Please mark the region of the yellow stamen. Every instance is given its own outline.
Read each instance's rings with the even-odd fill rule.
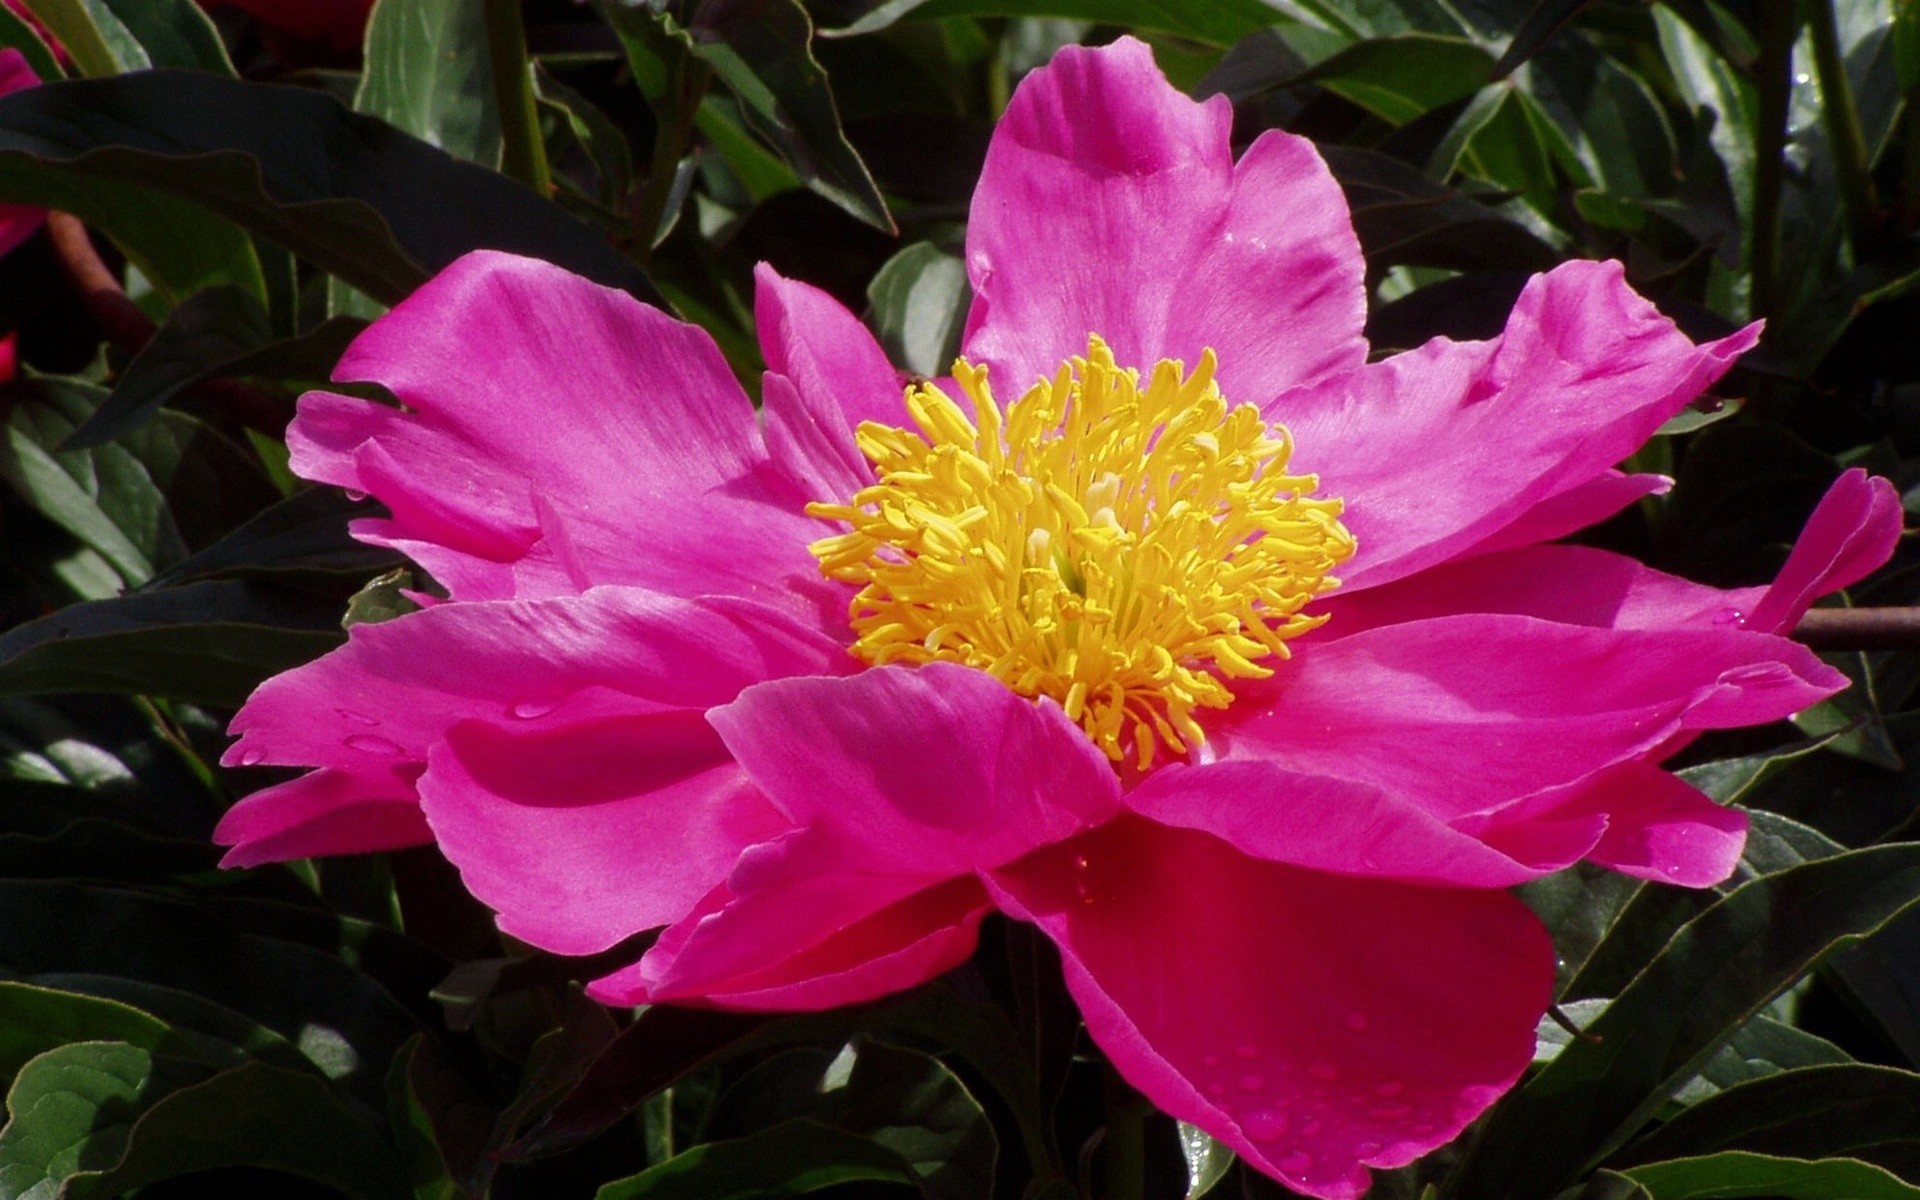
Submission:
[[[1160,360],[1142,388],[1139,371],[1120,367],[1097,336],[1088,349],[1002,411],[983,368],[959,360],[953,371],[971,414],[931,382],[908,389],[904,402],[915,430],[864,423],[855,437],[878,479],[845,504],[814,503],[807,512],[851,527],[811,546],[825,576],[861,585],[850,609],[855,654],[870,664],[952,661],[989,672],[1023,695],[1052,697],[1116,763],[1130,747],[1140,769],[1150,767],[1159,744],[1181,754],[1205,740],[1195,710],[1225,708],[1233,697],[1226,680],[1269,677],[1268,659],[1287,657],[1286,641],[1323,623],[1302,608],[1339,584],[1329,573],[1355,550],[1337,499],[1315,499],[1316,477],[1287,473],[1292,437],[1245,404],[1230,408],[1214,382],[1216,359],[1209,349],[1190,375],[1178,361]]]

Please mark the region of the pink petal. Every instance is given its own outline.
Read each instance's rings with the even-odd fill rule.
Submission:
[[[904,382],[866,326],[828,293],[807,284],[785,278],[764,262],[756,267],[755,324],[769,373],[787,378],[814,409],[836,413],[843,428],[852,429],[865,420],[898,426],[907,418],[903,404]],[[866,461],[855,452],[854,464],[864,468]]]
[[[1575,803],[1575,807],[1606,812],[1610,818],[1607,832],[1587,857],[1594,862],[1635,877],[1690,887],[1712,886],[1728,879],[1738,864],[1745,844],[1749,818],[1742,812],[1720,806],[1697,789],[1658,767],[1638,763],[1625,765],[1597,780]]]
[[[1462,555],[1484,554],[1549,541],[1575,533],[1616,514],[1645,496],[1665,494],[1674,482],[1665,476],[1649,474],[1628,474],[1614,469],[1538,502],[1506,526],[1482,539]]]
[[[1147,370],[1161,357],[1194,363],[1208,346],[1219,352],[1219,380],[1229,397],[1259,403],[1287,388],[1364,362],[1364,266],[1341,191],[1308,142],[1280,131],[1264,133],[1235,165],[1229,142],[1231,111],[1224,97],[1197,104],[1168,85],[1143,42],[1124,38],[1101,48],[1068,47],[1022,81],[994,133],[968,220],[968,270],[976,294],[965,341],[966,356],[993,364],[1002,393],[1015,396],[1039,377],[1051,377],[1065,357],[1085,353],[1089,332],[1105,337],[1120,362]]]
[[[409,553],[461,600],[575,594],[586,584],[625,583],[686,595],[733,594],[808,611],[843,609],[844,595],[822,583],[806,545],[829,529],[799,512],[804,501],[769,463],[751,406],[705,332],[543,262],[478,251],[459,260],[361,335],[342,358],[334,379],[382,383],[407,406],[407,412],[341,395],[309,393],[288,433],[294,470],[310,478],[375,495],[394,516],[356,523],[356,536]]]
[[[1331,1200],[1355,1200],[1370,1183],[1365,1166],[1401,1166],[1451,1139],[1519,1078],[1532,1056],[1534,1025],[1551,997],[1554,953],[1544,932],[1520,902],[1497,890],[1427,888],[1326,874],[1246,857],[1215,838],[1130,817],[991,873],[988,885],[1004,911],[1039,925],[1060,948],[1066,979],[1092,1035],[1119,1071],[1163,1111],[1198,1125],[1298,1192]]]
[[[1547,500],[1601,477],[1730,366],[1757,339],[1758,327],[1697,347],[1625,284],[1620,264],[1577,261],[1533,279],[1522,293],[1500,340],[1457,344],[1445,339],[1282,396],[1266,407],[1268,417],[1289,427],[1298,442],[1293,467],[1319,474],[1322,494],[1342,497],[1347,505],[1343,520],[1359,541],[1359,551],[1340,573],[1347,592],[1379,585],[1464,554]]]
[[[1668,575],[1627,557],[1599,549],[1568,545],[1529,545],[1447,563],[1406,579],[1346,596],[1338,593],[1324,606],[1331,615],[1323,635],[1339,639],[1377,626],[1475,612],[1526,615],[1566,624],[1616,629],[1743,628],[1743,615],[1759,597],[1759,589],[1722,590]]]
[[[1309,869],[1417,883],[1499,888],[1512,886],[1570,865],[1588,853],[1608,827],[1604,814],[1589,812],[1576,821],[1537,825],[1523,855],[1510,853],[1451,825],[1417,803],[1371,785],[1289,771],[1282,762],[1230,761],[1195,767],[1176,765],[1156,770],[1124,797],[1127,808],[1162,825],[1209,832],[1249,856]]]
[[[1789,633],[1817,598],[1853,584],[1887,561],[1902,532],[1903,516],[1899,495],[1890,481],[1856,468],[1841,474],[1815,509],[1780,574],[1748,616],[1748,627],[1768,632]]]
[[[685,980],[676,978],[677,954],[698,927],[699,912],[667,931],[643,961],[592,983],[588,993],[605,1003],[627,1005],[667,1001],[679,1004],[757,1011],[806,1011],[862,1003],[919,984],[964,962],[973,953],[979,922],[992,909],[977,879],[966,876],[950,879],[878,909],[795,954],[725,981],[688,990]]]
[[[1845,686],[1845,678],[1792,641],[1731,628],[1652,630],[1589,628],[1503,614],[1466,614],[1381,626],[1333,641],[1303,644],[1270,683],[1248,687],[1212,733],[1221,757],[1270,760],[1303,774],[1331,776],[1373,785],[1446,818],[1480,811],[1548,789],[1571,785],[1620,762],[1651,757],[1666,741],[1686,731],[1761,723],[1797,712]]]
[[[654,999],[727,996],[749,990],[742,980],[794,979],[789,960],[811,953],[837,935],[950,880],[1001,864],[1091,827],[1118,810],[1119,783],[1106,759],[1056,705],[1022,699],[982,672],[939,662],[916,669],[878,668],[843,680],[790,678],[746,690],[736,701],[707,715],[756,786],[797,825],[799,831],[742,855],[716,911],[697,918],[697,927],[670,931],[648,956],[638,981]],[[943,921],[963,925],[975,911],[958,900],[959,908],[939,908]]]
[[[698,710],[577,720],[524,732],[481,721],[462,721],[432,753],[419,787],[421,805],[445,855],[458,866],[469,891],[497,912],[502,931],[562,955],[596,953],[637,932],[672,922],[689,912],[731,869],[743,849],[781,833],[788,825],[754,790]]]
[[[237,741],[225,763],[315,765],[333,769],[251,797],[222,823],[217,839],[235,845],[235,863],[377,847],[337,837],[368,798],[357,789],[326,783],[390,777],[404,782],[372,797],[406,812],[381,810],[375,830],[402,829],[416,842],[425,829],[413,795],[422,767],[433,764],[416,786],[436,837],[476,895],[502,912],[502,925],[562,952],[584,952],[681,915],[727,874],[738,851],[784,827],[777,813],[744,783],[701,714],[756,681],[788,674],[848,671],[857,665],[834,642],[781,612],[734,599],[688,601],[630,589],[607,589],[537,601],[447,603],[387,623],[355,626],[345,647],[262,685],[234,720]],[[503,746],[529,756],[502,762]]]
[[[420,769],[396,763],[349,769],[322,769],[244,797],[224,815],[214,831],[213,841],[231,847],[220,864],[230,869],[316,856],[384,851],[431,842],[432,835],[420,812],[414,785]]]
[[[352,627],[347,645],[261,685],[236,716],[232,728],[239,738],[222,760],[227,764],[344,766],[394,761],[424,764],[428,752],[457,721],[477,717],[505,725],[553,720],[559,709],[577,717],[701,709],[731,700],[750,683],[789,675],[843,672],[858,666],[835,643],[782,613],[732,599],[689,601],[631,589],[605,588],[581,596],[510,602],[443,604],[393,621]]]

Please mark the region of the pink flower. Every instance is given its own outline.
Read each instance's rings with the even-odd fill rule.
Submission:
[[[361,336],[334,377],[385,384],[407,408],[310,393],[289,436],[297,471],[387,503],[356,535],[406,552],[449,589],[452,601],[353,633],[348,646],[264,684],[236,719],[231,762],[320,768],[240,802],[218,829],[232,865],[436,841],[510,934],[563,954],[587,954],[664,924],[645,958],[591,985],[602,1001],[797,1010],[845,1004],[913,985],[965,960],[989,911],[1034,923],[1054,942],[1093,1039],[1144,1094],[1302,1192],[1340,1198],[1453,1137],[1521,1075],[1551,989],[1553,949],[1509,887],[1586,858],[1644,878],[1705,886],[1733,870],[1746,824],[1654,764],[1700,730],[1777,720],[1841,689],[1845,679],[1785,636],[1815,597],[1857,580],[1888,557],[1900,520],[1892,488],[1856,470],[1835,484],[1773,586],[1724,593],[1595,549],[1544,544],[1665,485],[1612,469],[1756,341],[1756,328],[1698,347],[1625,286],[1617,263],[1572,262],[1531,281],[1496,341],[1444,342],[1368,364],[1361,255],[1339,190],[1307,141],[1270,131],[1233,161],[1224,100],[1196,104],[1170,89],[1138,41],[1070,50],[1022,83],[997,131],[972,209],[966,258],[976,294],[957,377],[907,392],[864,327],[825,294],[761,269],[757,316],[768,367],[759,421],[705,333],[543,264],[489,253],[464,258]]]
[[[45,221],[46,211],[41,208],[18,204],[0,203],[0,255],[9,252],[32,236]],[[0,50],[0,95],[34,86],[40,82],[24,55],[11,48]]]

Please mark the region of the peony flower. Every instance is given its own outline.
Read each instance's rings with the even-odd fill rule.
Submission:
[[[966,258],[976,297],[953,378],[904,385],[860,322],[823,293],[761,268],[756,314],[768,368],[759,419],[704,332],[544,264],[485,252],[463,258],[359,337],[334,378],[385,384],[406,408],[309,393],[288,436],[297,472],[387,504],[356,536],[406,552],[452,597],[386,624],[356,626],[344,648],[265,683],[236,718],[229,762],[318,768],[239,802],[216,832],[233,865],[436,842],[509,934],[562,954],[583,955],[664,925],[644,958],[590,985],[601,1001],[805,1010],[860,1001],[919,983],[966,960],[990,911],[1033,923],[1053,941],[1092,1038],[1143,1094],[1301,1192],[1339,1198],[1454,1137],[1523,1073],[1555,973],[1550,941],[1509,887],[1584,859],[1648,879],[1707,886],[1734,869],[1746,824],[1655,764],[1698,731],[1777,720],[1843,688],[1844,678],[1785,636],[1815,597],[1857,580],[1888,557],[1900,520],[1892,487],[1855,470],[1839,479],[1770,587],[1720,592],[1596,549],[1546,544],[1666,484],[1612,469],[1756,342],[1756,328],[1697,346],[1626,286],[1617,263],[1570,262],[1529,282],[1499,339],[1429,345],[1369,364],[1362,261],[1340,190],[1306,140],[1269,131],[1233,160],[1226,102],[1179,96],[1138,41],[1068,49],[1021,84],[996,132],[970,216]]]

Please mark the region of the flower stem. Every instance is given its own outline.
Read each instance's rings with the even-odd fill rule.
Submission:
[[[503,140],[502,172],[546,196],[551,190],[551,178],[540,132],[519,0],[485,0],[485,19],[496,101]]]
[[[1857,259],[1864,254],[1875,236],[1878,223],[1878,206],[1871,175],[1871,164],[1858,110],[1840,46],[1833,0],[1806,0],[1805,8],[1822,102],[1822,115],[1833,153],[1851,244]]]
[[[1920,649],[1920,606],[1889,606],[1866,608],[1817,608],[1809,611],[1792,633],[1793,638],[1814,649],[1863,651]]]

